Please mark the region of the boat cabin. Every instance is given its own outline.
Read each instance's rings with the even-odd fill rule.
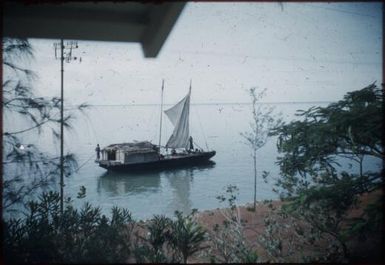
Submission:
[[[150,162],[159,160],[159,151],[157,146],[147,141],[141,142],[125,143],[117,144],[113,144],[106,147],[101,150],[101,160],[104,161],[114,162],[122,164],[141,163],[146,162]]]

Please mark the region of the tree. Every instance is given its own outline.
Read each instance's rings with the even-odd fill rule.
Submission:
[[[34,72],[20,65],[27,63],[33,56],[33,49],[27,39],[19,39],[3,38],[3,68],[4,72],[3,93],[3,100],[2,105],[4,116],[9,119],[16,120],[25,127],[17,130],[11,127],[3,127],[3,131],[2,135],[3,141],[3,209],[7,210],[11,210],[14,205],[25,202],[28,195],[40,188],[46,187],[54,181],[60,169],[60,157],[56,157],[44,152],[36,145],[29,143],[24,143],[25,136],[30,133],[36,133],[41,134],[43,130],[50,129],[56,138],[60,137],[57,128],[61,121],[58,114],[60,110],[61,99],[56,97],[50,98],[36,97],[32,85],[32,81],[38,77]],[[77,165],[75,155],[68,153],[64,159],[64,167],[66,177],[76,169]],[[67,112],[63,121],[65,128],[71,129],[70,123],[75,114]],[[79,110],[84,110],[88,105],[83,104],[78,107]]]
[[[381,146],[383,103],[383,93],[374,83],[360,90],[347,93],[342,100],[324,107],[313,107],[305,111],[298,111],[297,115],[303,119],[280,125],[272,131],[272,135],[278,135],[278,150],[282,155],[277,158],[281,173],[281,177],[276,183],[281,192],[281,196],[290,202],[284,208],[285,212],[312,225],[314,234],[328,235],[335,239],[339,246],[331,257],[349,258],[350,254],[346,243],[352,227],[356,225],[353,219],[347,227],[349,210],[356,205],[358,195],[375,190],[382,185],[381,173],[363,167],[363,161],[364,157],[384,158],[384,151]],[[347,159],[352,162],[356,162],[358,166],[358,172],[346,172],[340,168],[341,159]],[[375,216],[372,211],[366,217],[371,218]]]
[[[368,156],[383,159],[385,154],[381,146],[382,126],[382,111],[383,97],[382,92],[374,83],[363,89],[347,93],[343,99],[326,107],[313,107],[306,111],[298,111],[297,116],[302,117],[303,121],[295,121],[278,127],[273,130],[272,135],[278,135],[278,152],[284,155],[278,157],[278,163],[282,176],[278,184],[286,192],[288,196],[296,194],[314,184],[326,185],[334,183],[343,178],[343,174],[338,174],[339,159],[346,158],[359,164],[359,171],[355,174],[348,174],[357,181],[356,186],[357,192],[364,192],[373,189],[369,185],[375,183],[381,178],[377,172],[363,171],[363,157]]]
[[[253,164],[254,172],[254,211],[256,208],[256,200],[257,178],[257,154],[258,150],[264,146],[268,140],[269,134],[273,128],[277,127],[281,122],[281,118],[273,118],[273,112],[274,108],[265,106],[259,103],[259,100],[266,94],[266,88],[257,94],[256,88],[251,88],[249,92],[252,99],[252,112],[253,118],[250,124],[250,131],[241,133],[241,136],[246,140],[247,144],[251,147],[252,151]]]

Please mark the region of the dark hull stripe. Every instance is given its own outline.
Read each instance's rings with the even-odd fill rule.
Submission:
[[[110,165],[102,163],[99,163],[99,166],[104,168],[108,170],[117,171],[126,171],[138,169],[144,169],[167,168],[171,168],[181,166],[189,165],[193,165],[208,161],[212,157],[216,154],[215,150],[210,152],[206,152],[199,154],[190,155],[179,157],[162,159],[162,160],[155,161],[143,163],[130,164],[126,164]]]

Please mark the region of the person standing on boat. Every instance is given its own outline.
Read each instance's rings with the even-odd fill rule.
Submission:
[[[191,135],[189,138],[189,151],[193,151],[194,150],[193,141],[193,139]]]
[[[101,159],[100,158],[100,147],[98,143],[97,146],[95,150],[96,152],[97,160]]]

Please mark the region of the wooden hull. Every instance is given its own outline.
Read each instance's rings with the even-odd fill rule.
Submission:
[[[112,163],[109,161],[98,161],[100,167],[102,167],[108,170],[117,171],[129,171],[138,170],[165,169],[169,169],[176,168],[181,166],[198,165],[206,162],[217,153],[214,151],[210,151],[208,152],[204,152],[185,154],[180,154],[172,156],[167,156],[156,161],[137,163],[126,164],[118,163]]]

